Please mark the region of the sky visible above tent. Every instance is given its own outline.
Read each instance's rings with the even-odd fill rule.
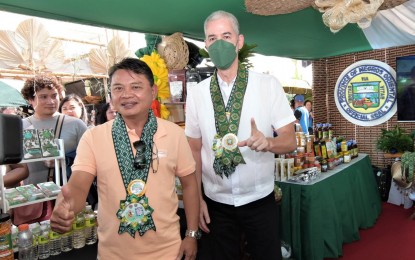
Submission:
[[[83,1],[79,0],[66,1],[58,0],[54,1],[42,0],[31,1],[23,0],[0,0],[0,10],[78,23],[139,32],[169,35],[175,32],[181,32],[188,38],[203,40],[203,21],[212,12],[218,10],[228,11],[236,15],[240,22],[241,30],[247,43],[259,45],[256,49],[260,54],[301,59],[315,59],[374,49],[413,44],[415,43],[415,36],[411,28],[415,28],[415,0],[409,0],[392,14],[383,15],[379,13],[390,13],[391,9],[379,11],[369,28],[362,30],[355,24],[348,24],[337,33],[333,33],[322,23],[322,16],[320,12],[311,7],[289,14],[265,16],[255,15],[247,12],[243,0],[177,1],[166,0],[148,1],[126,0],[122,1],[100,0]]]

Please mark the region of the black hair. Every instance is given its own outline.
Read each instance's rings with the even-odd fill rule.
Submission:
[[[86,109],[84,104],[82,100],[78,95],[71,93],[61,100],[58,110],[61,114],[62,112],[62,108],[65,103],[71,100],[75,100],[81,108],[82,113],[81,114],[80,119],[86,123],[84,124],[88,124],[88,117]]]
[[[106,103],[100,107],[97,112],[95,120],[95,125],[98,125],[103,124],[108,121],[108,119],[106,113],[109,108],[110,108],[110,104],[108,103]]]
[[[145,62],[135,58],[126,58],[121,61],[115,64],[110,68],[109,73],[109,81],[111,85],[111,83],[113,74],[118,70],[124,69],[132,72],[136,74],[141,74],[145,76],[148,80],[151,86],[155,85],[154,84],[154,77],[152,72],[150,68]]]

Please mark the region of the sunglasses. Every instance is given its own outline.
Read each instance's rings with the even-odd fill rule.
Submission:
[[[134,158],[133,164],[136,169],[143,170],[146,165],[145,153],[146,149],[145,143],[141,140],[140,140],[133,143],[133,146],[136,150],[136,154]],[[157,173],[158,169],[159,162],[158,151],[156,144],[153,142],[156,152],[152,152],[151,167],[153,171],[153,173]],[[157,163],[155,167],[153,165],[153,161],[156,161]]]
[[[139,169],[143,169],[146,166],[145,151],[146,150],[145,143],[141,140],[134,142],[133,145],[136,150],[136,155],[133,163],[135,168]]]

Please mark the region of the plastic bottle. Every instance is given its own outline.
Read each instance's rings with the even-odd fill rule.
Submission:
[[[44,224],[40,226],[40,233],[38,237],[38,259],[45,259],[49,258],[50,254],[50,250],[49,233],[49,227],[46,225]]]
[[[61,241],[61,237],[58,233],[51,230],[49,232],[49,245],[50,255],[59,255],[61,252],[62,245]]]
[[[36,222],[34,223],[29,224],[29,228],[32,233],[33,237],[33,258],[34,260],[38,259],[38,237],[40,234],[40,227],[39,223]]]
[[[33,258],[33,236],[30,230],[29,229],[29,225],[27,224],[22,224],[17,228],[19,229],[18,238],[18,250],[19,248],[18,259],[21,260],[32,260]]]
[[[97,242],[96,223],[96,219],[95,214],[90,205],[87,205],[85,209],[85,243],[88,245],[94,244]]]
[[[79,213],[78,213],[73,224],[73,248],[77,249],[81,248],[85,246],[85,232],[84,230],[85,226],[85,222],[84,213],[83,211]]]
[[[16,251],[18,250],[18,227],[14,225],[12,225],[11,234],[12,243],[13,247],[13,250]]]
[[[68,252],[72,250],[73,248],[73,232],[72,230],[70,231],[65,233],[61,235],[62,251],[63,252]]]

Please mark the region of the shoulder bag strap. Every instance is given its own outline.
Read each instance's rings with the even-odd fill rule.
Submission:
[[[55,134],[54,132],[55,138],[59,139],[60,137],[62,127],[65,115],[61,114],[60,114],[56,123],[55,130]]]
[[[61,134],[61,131],[65,115],[61,114],[60,114],[58,118],[55,126],[55,130],[54,135],[56,139],[59,139]],[[54,181],[54,168],[49,168],[48,177],[48,181]]]

